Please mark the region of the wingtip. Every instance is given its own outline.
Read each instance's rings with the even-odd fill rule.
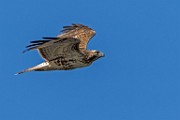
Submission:
[[[27,52],[28,51],[30,50],[28,49],[22,51],[23,54]]]
[[[24,53],[25,53],[31,50],[33,50],[37,49],[36,45],[35,47],[32,47],[28,49],[26,49],[23,51],[21,52]]]
[[[52,40],[57,39],[59,38],[57,37],[41,37],[44,39]]]

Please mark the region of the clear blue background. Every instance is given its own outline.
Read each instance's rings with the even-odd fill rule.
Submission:
[[[0,0],[0,44],[1,42],[0,52],[0,120],[180,120],[180,25],[180,0],[98,0],[16,0]],[[56,36],[64,25],[69,25],[72,23],[81,23],[89,26],[96,30],[96,35],[87,47],[90,49],[97,49],[105,53],[105,57],[95,62],[92,66],[85,68],[68,71],[32,72],[16,76],[13,74],[24,69],[43,62],[36,51],[29,52],[25,54],[21,53],[25,46],[29,44],[29,41],[39,39],[44,36]]]

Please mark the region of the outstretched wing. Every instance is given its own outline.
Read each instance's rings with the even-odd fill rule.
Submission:
[[[27,45],[27,50],[23,51],[26,52],[26,51],[38,49],[41,55],[45,60],[49,61],[54,59],[58,57],[66,54],[68,55],[73,53],[74,55],[75,53],[80,55],[85,54],[86,48],[87,45],[90,39],[95,35],[95,31],[90,28],[87,26],[80,24],[73,24],[70,26],[64,26],[61,34],[56,37],[44,37],[45,40],[41,40],[31,41],[32,44],[28,46]]]
[[[44,37],[44,39],[48,39],[44,41],[40,40],[38,42],[34,42],[34,41],[31,43],[36,43],[31,46],[30,44],[30,49],[25,50],[24,52],[31,50],[42,48],[53,44],[59,41],[60,41],[65,38],[75,38],[80,40],[79,47],[80,51],[82,52],[86,51],[86,48],[89,41],[95,34],[95,31],[87,26],[80,24],[73,24],[70,26],[64,26],[62,31],[60,32],[63,32],[56,37]],[[41,44],[42,43],[44,44]]]
[[[49,61],[57,59],[61,57],[67,57],[65,58],[72,57],[70,58],[76,57],[80,57],[84,55],[79,51],[78,45],[79,47],[80,40],[73,38],[65,38],[61,39],[57,38],[47,37],[45,38],[49,40],[39,40],[30,42],[32,43],[32,44],[26,47],[29,48],[26,50],[30,50],[38,48],[40,55],[47,61]],[[52,42],[53,40],[53,44],[47,45],[46,44],[50,42]],[[38,47],[41,46],[40,48]],[[60,40],[57,40],[58,39]]]

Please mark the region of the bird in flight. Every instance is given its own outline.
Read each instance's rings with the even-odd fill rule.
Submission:
[[[69,26],[64,26],[60,34],[55,37],[43,37],[43,40],[37,40],[29,42],[31,43],[31,44],[25,47],[28,49],[22,52],[26,52],[32,50],[38,50],[40,55],[40,56],[46,61],[42,63],[33,67],[29,68],[17,73],[17,74],[21,74],[25,72],[35,71],[39,71],[60,70],[68,70],[72,69],[85,67],[90,65],[95,61],[100,58],[104,56],[105,55],[101,52],[97,50],[87,50],[86,48],[89,41],[95,34],[95,31],[87,26],[80,24],[73,24]]]

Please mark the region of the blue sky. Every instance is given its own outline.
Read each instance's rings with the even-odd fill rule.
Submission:
[[[0,119],[3,120],[179,120],[180,118],[180,29],[180,2],[177,0],[106,0],[102,1],[92,0],[34,0],[27,1],[23,0],[5,0],[0,2],[0,36],[1,34],[0,61],[1,65],[0,74]],[[81,23],[89,26],[96,30],[96,35],[88,45],[88,49],[96,49],[106,53],[105,57],[97,61],[90,67],[68,71],[35,72],[31,72],[16,76],[13,74],[27,68],[33,66],[42,62],[43,60],[36,51],[29,52],[25,54],[21,54],[27,44],[28,46],[29,41],[39,39],[44,36],[56,36],[64,25],[69,25],[72,23]]]

